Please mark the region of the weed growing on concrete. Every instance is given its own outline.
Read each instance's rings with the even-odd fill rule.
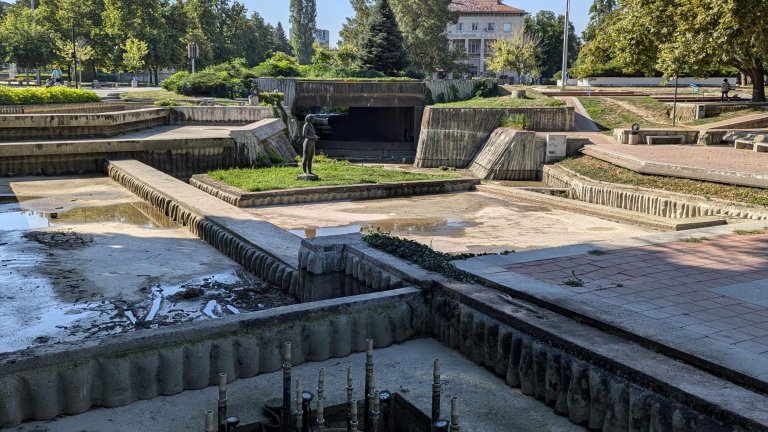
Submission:
[[[588,254],[594,256],[602,256],[607,254],[609,252],[602,250],[598,249],[594,249],[589,251],[588,250]]]
[[[576,275],[575,270],[572,270],[572,277],[563,282],[565,283],[564,284],[571,287],[583,287],[584,285],[584,281],[580,277]]]
[[[740,235],[755,235],[764,234],[768,233],[768,227],[765,227],[761,229],[746,230],[742,229],[737,229],[733,231],[735,234]]]
[[[681,240],[682,242],[689,243],[701,243],[711,240],[707,237],[699,237],[691,236],[693,237],[688,237]]]
[[[512,114],[502,119],[500,126],[522,130],[526,130],[528,126],[528,117],[524,114]]]

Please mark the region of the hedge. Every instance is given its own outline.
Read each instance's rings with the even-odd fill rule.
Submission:
[[[13,88],[6,86],[0,86],[0,105],[27,105],[48,104],[71,103],[77,103],[100,102],[101,99],[92,91],[74,89],[63,87],[37,88]]]

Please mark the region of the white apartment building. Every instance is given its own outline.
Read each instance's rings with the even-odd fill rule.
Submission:
[[[448,38],[451,44],[463,45],[467,54],[465,63],[469,65],[469,75],[484,76],[486,71],[486,60],[489,56],[491,43],[500,37],[509,37],[523,26],[523,19],[528,14],[524,10],[506,5],[500,0],[453,0],[450,9],[459,13],[458,23],[448,26]]]
[[[316,29],[315,32],[314,37],[315,35],[315,41],[322,45],[326,47],[330,47],[330,34],[329,30],[321,29]]]

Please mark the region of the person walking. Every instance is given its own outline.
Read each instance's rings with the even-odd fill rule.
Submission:
[[[721,86],[721,101],[729,101],[729,93],[731,90],[731,86],[727,78],[725,78],[723,83]]]

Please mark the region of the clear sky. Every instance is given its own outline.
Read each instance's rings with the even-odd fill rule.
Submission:
[[[318,15],[317,20],[318,28],[330,30],[331,46],[335,45],[338,40],[338,34],[346,17],[354,15],[349,0],[317,0]],[[279,20],[284,27],[288,32],[289,0],[240,0],[251,12],[256,11],[269,23],[275,26]],[[559,14],[565,13],[566,0],[504,0],[505,4],[523,9],[530,13],[534,14],[540,10],[549,10]],[[571,20],[575,25],[577,33],[581,34],[585,27],[588,19],[588,11],[593,0],[571,0]]]

